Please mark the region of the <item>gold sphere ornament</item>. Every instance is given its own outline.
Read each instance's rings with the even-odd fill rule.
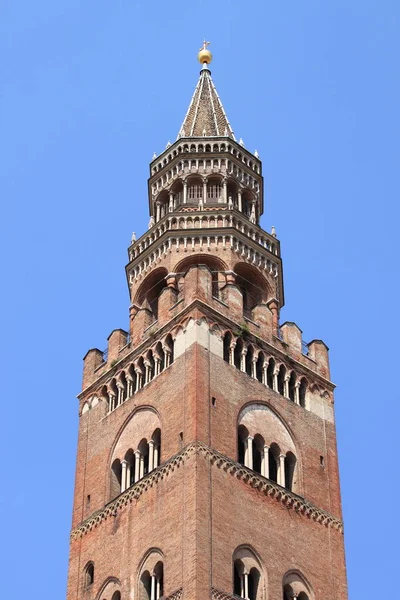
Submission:
[[[198,59],[201,64],[210,64],[212,60],[212,54],[207,48],[207,46],[211,43],[204,40],[203,45],[200,49],[199,53],[198,54]]]

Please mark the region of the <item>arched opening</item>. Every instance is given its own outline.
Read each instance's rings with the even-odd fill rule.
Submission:
[[[266,280],[259,272],[256,268],[246,263],[238,263],[234,268],[236,275],[236,283],[242,292],[243,300],[243,314],[251,319],[253,309],[259,305],[267,302],[268,298],[268,284]]]
[[[210,177],[207,181],[207,203],[219,203],[223,201],[223,188],[221,184],[221,179],[216,177]]]
[[[181,180],[180,179],[175,182],[171,188],[172,195],[173,197],[173,209],[176,209],[178,206],[182,204],[183,200],[183,184]]]
[[[261,570],[258,561],[250,549],[246,548],[240,548],[234,553],[233,560],[233,592],[236,597],[243,598],[249,600],[262,600]]]
[[[165,339],[164,343],[165,361],[165,367],[167,367],[174,362],[174,343],[171,334],[168,334]]]
[[[114,593],[112,597],[111,600],[121,600],[121,595],[119,591],[117,591],[115,592]]]
[[[144,477],[148,472],[149,462],[149,454],[148,450],[149,450],[148,444],[145,438],[139,443],[138,450],[140,454],[139,467],[140,468],[139,477],[140,479]]]
[[[252,211],[252,207],[253,199],[252,195],[249,191],[245,190],[242,193],[242,209],[244,214],[249,218],[250,218]]]
[[[226,264],[221,260],[216,257],[202,254],[197,254],[181,261],[175,268],[175,272],[179,274],[182,278],[192,266],[207,266],[211,274],[211,295],[216,298],[220,298],[220,289],[225,285],[226,281],[225,271],[227,270]]]
[[[272,443],[269,450],[268,454],[269,468],[269,479],[274,482],[278,483],[278,468],[280,451],[279,447],[276,443]]]
[[[229,331],[224,335],[223,344],[223,357],[226,362],[230,363],[230,357],[231,349],[230,351],[232,340],[232,335]]]
[[[267,384],[269,388],[273,389],[274,387],[273,382],[274,378],[275,366],[275,360],[271,357],[268,363],[267,374]]]
[[[192,204],[198,204],[203,198],[203,180],[199,177],[190,177],[188,181],[187,188],[187,203]]]
[[[237,338],[235,347],[234,352],[234,362],[235,366],[239,369],[241,369],[241,362],[242,352],[244,344],[243,345],[243,340],[240,336],[239,338]]]
[[[157,375],[163,371],[165,367],[165,356],[163,348],[161,342],[158,342],[155,348],[155,354],[154,352],[156,364],[155,367],[155,374]]]
[[[286,370],[285,365],[281,364],[279,369],[278,376],[278,392],[283,395],[284,395],[285,389],[285,382]]]
[[[157,428],[154,432],[152,436],[153,448],[153,461],[152,468],[156,468],[160,465],[161,461],[161,432],[160,428]]]
[[[246,364],[246,372],[249,376],[253,376],[252,370],[254,351],[253,347],[250,344],[247,349],[245,360]]]
[[[262,475],[262,465],[264,458],[264,448],[265,442],[262,436],[257,433],[254,438],[253,445],[253,470]]]
[[[296,462],[296,457],[292,452],[288,452],[285,458],[285,486],[289,491],[293,491],[294,477]]]
[[[128,377],[127,375],[128,383],[128,389],[127,393],[128,397],[130,397],[135,393],[137,380],[137,376],[133,365],[131,364],[128,368]]]
[[[238,188],[236,184],[232,181],[228,181],[227,187],[227,191],[228,203],[234,205],[232,206],[237,207],[238,192]]]
[[[112,464],[111,473],[111,487],[110,485],[111,498],[115,498],[117,496],[121,493],[121,482],[122,468],[121,463],[119,459],[115,459]]]
[[[141,285],[136,295],[135,300],[139,306],[143,306],[149,309],[153,314],[155,321],[158,317],[158,299],[161,293],[166,286],[166,277],[168,273],[167,269],[163,268],[157,268],[154,272],[147,276],[143,283]]]
[[[135,458],[134,453],[132,449],[129,449],[127,453],[125,455],[125,460],[127,464],[126,475],[126,488],[128,488],[135,483]]]
[[[295,395],[296,377],[296,373],[293,371],[292,370],[289,380],[289,399],[294,402],[295,400]]]
[[[244,466],[245,466],[246,449],[249,433],[247,429],[243,424],[238,427],[238,462]]]
[[[256,364],[256,377],[259,382],[263,383],[264,379],[263,377],[265,358],[263,352],[259,352],[259,353]]]
[[[127,396],[127,381],[126,376],[124,371],[123,370],[120,374],[119,379],[120,384],[119,391],[120,396],[119,399],[119,403],[123,403],[126,400]]]
[[[306,397],[307,387],[307,383],[305,378],[302,378],[300,383],[299,392],[299,401],[301,406],[305,408],[306,406]]]
[[[253,567],[253,569],[252,567],[248,576],[248,599],[251,600],[257,600],[258,596],[258,589],[260,578],[260,574],[257,568]]]
[[[87,565],[85,569],[84,584],[85,588],[87,588],[91,586],[94,582],[94,565],[92,562]]]
[[[140,580],[140,600],[151,600],[151,585],[152,583],[150,574],[148,570],[147,570],[142,573]]]

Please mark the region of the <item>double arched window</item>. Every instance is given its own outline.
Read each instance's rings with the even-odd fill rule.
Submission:
[[[152,550],[147,556],[143,562],[141,567],[139,570],[139,587],[138,594],[139,600],[159,600],[164,594],[164,566],[162,553],[158,550]]]
[[[246,547],[240,547],[235,552],[233,556],[233,593],[235,596],[249,600],[262,600],[264,596],[264,584],[260,562],[252,551]]]
[[[310,585],[302,574],[297,571],[290,571],[284,576],[283,581],[283,600],[313,600],[314,596]]]

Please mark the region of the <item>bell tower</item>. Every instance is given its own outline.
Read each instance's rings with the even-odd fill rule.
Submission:
[[[330,379],[328,349],[322,340],[303,341],[302,332],[294,322],[280,323],[279,313],[284,303],[283,279],[280,245],[273,227],[269,234],[259,226],[264,207],[262,165],[258,154],[250,152],[236,139],[209,71],[212,57],[206,41],[199,53],[200,76],[176,141],[151,161],[148,184],[150,221],[148,230],[129,245],[126,272],[130,296],[129,328],[111,331],[106,352],[92,347],[84,358],[82,391],[79,395],[79,430],[67,600],[205,600],[283,600],[347,600],[347,591],[333,399],[334,386]]]

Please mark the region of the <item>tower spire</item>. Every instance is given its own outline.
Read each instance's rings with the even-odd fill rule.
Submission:
[[[212,137],[219,136],[230,137],[235,140],[234,134],[212,79],[209,65],[212,60],[212,55],[210,51],[207,47],[211,42],[204,41],[202,46],[198,54],[198,59],[202,66],[199,79],[183,122],[179,132],[178,137]]]

